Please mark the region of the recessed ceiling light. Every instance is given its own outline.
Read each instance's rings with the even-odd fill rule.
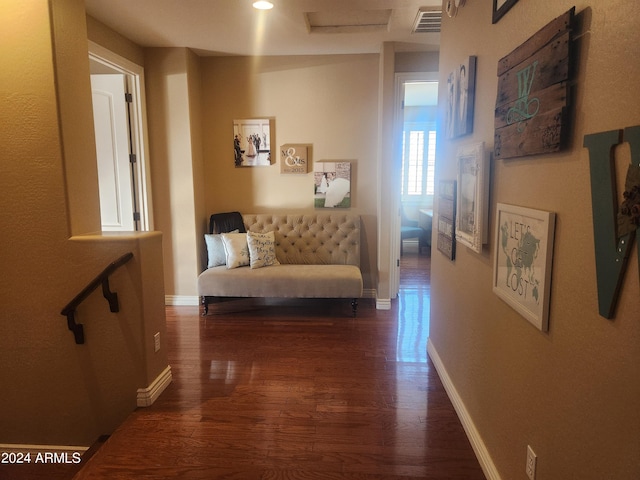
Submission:
[[[274,5],[270,2],[265,0],[261,0],[253,3],[253,7],[257,9],[263,10],[267,10],[272,9]]]

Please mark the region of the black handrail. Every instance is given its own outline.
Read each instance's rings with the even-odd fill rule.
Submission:
[[[110,264],[61,310],[61,314],[67,317],[68,329],[73,332],[76,344],[84,344],[84,336],[83,325],[75,323],[75,312],[80,303],[84,300],[102,283],[103,297],[109,301],[110,312],[119,312],[119,307],[117,293],[109,291],[109,276],[117,269],[126,263],[133,257],[133,253],[129,252]]]

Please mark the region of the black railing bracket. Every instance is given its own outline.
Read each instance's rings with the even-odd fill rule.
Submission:
[[[133,257],[133,253],[129,252],[110,264],[95,278],[70,302],[62,309],[61,314],[66,316],[69,330],[73,332],[76,344],[84,344],[84,336],[83,325],[75,322],[75,312],[80,303],[84,300],[100,285],[102,285],[103,296],[109,303],[110,311],[115,313],[119,311],[119,306],[117,293],[111,291],[109,285],[109,276],[117,269],[126,263]]]

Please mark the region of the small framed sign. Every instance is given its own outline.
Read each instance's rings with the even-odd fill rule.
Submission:
[[[280,173],[285,174],[304,174],[308,173],[309,156],[310,146],[305,144],[287,144],[280,147]]]
[[[542,331],[548,331],[549,303],[553,249],[555,218],[554,213],[498,203],[496,215],[495,253],[493,271],[493,291],[532,324]]]

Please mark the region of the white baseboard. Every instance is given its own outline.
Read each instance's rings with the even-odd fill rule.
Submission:
[[[363,298],[376,298],[376,290],[374,289],[363,289],[362,299]]]
[[[137,407],[144,407],[151,406],[157,399],[160,395],[172,381],[172,375],[170,366],[167,366],[163,371],[148,387],[137,390]]]
[[[376,309],[381,310],[390,310],[391,308],[391,299],[386,299],[376,298]]]
[[[172,306],[199,306],[200,302],[198,296],[176,295],[165,295],[165,305]]]
[[[472,419],[447,372],[445,367],[434,346],[429,338],[427,345],[427,351],[434,364],[446,391],[456,411],[483,471],[488,480],[502,480]]]

